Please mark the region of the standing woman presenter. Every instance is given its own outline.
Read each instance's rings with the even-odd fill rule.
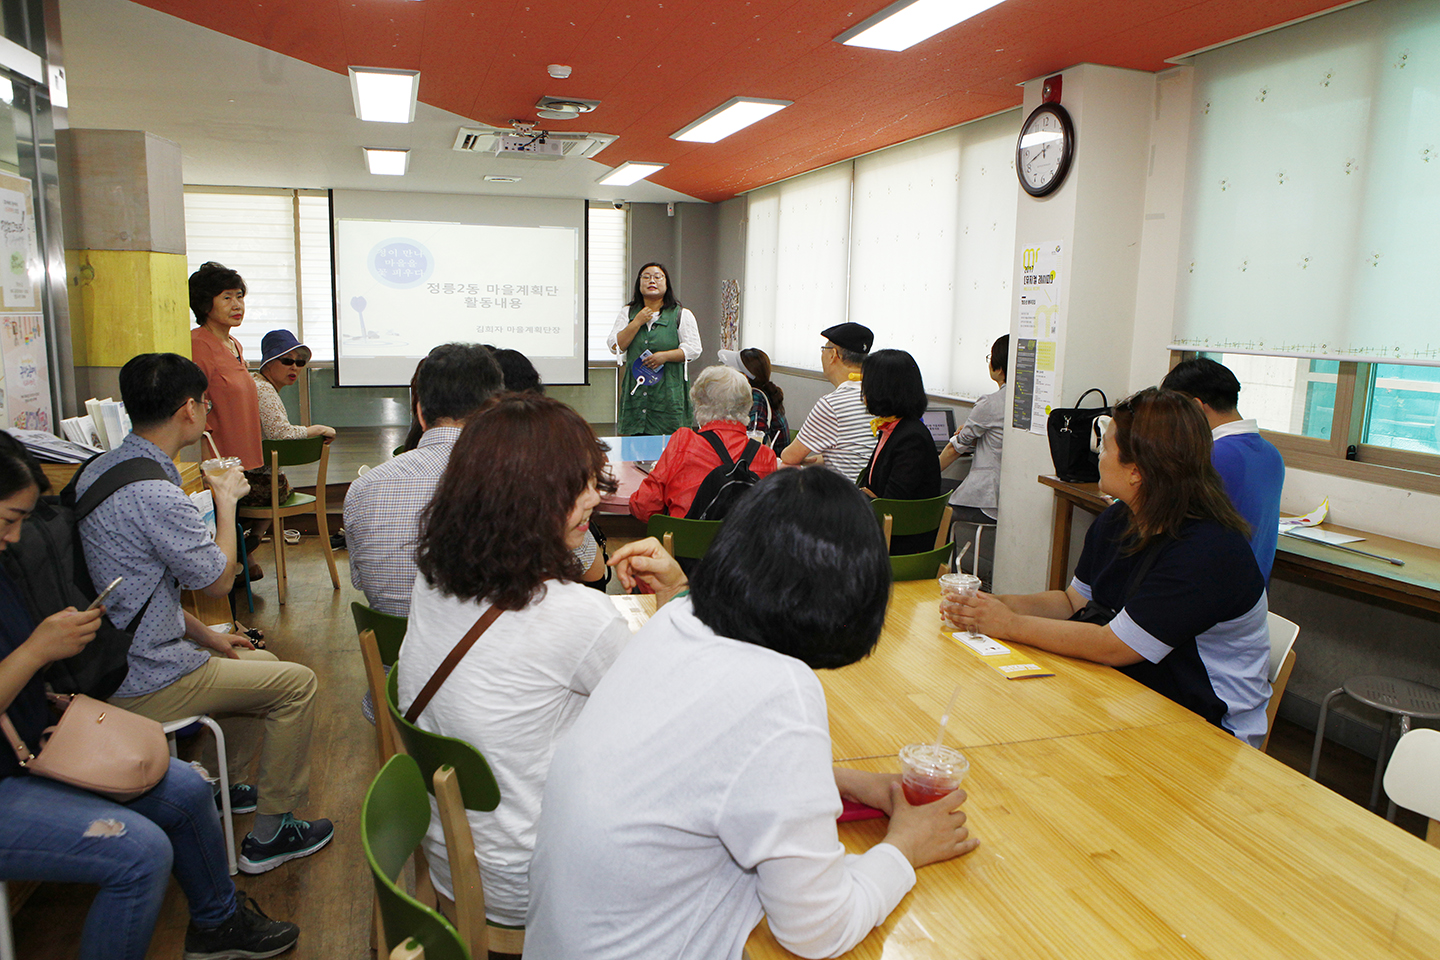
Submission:
[[[686,363],[699,357],[701,345],[694,315],[677,301],[666,267],[655,262],[645,264],[638,273],[630,302],[622,309],[606,341],[611,350],[623,357],[624,373],[621,385],[617,431],[621,435],[667,435],[692,423]]]

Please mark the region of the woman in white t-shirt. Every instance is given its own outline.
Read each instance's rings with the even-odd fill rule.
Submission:
[[[457,441],[436,492],[421,519],[415,583],[406,638],[397,660],[399,705],[407,709],[453,647],[492,605],[503,611],[450,673],[418,718],[420,728],[468,741],[484,755],[498,781],[501,803],[493,813],[469,812],[490,920],[500,924],[523,925],[528,904],[528,872],[543,788],[556,741],[568,730],[631,634],[607,598],[579,583],[582,571],[573,551],[586,540],[591,513],[604,491],[614,490],[603,449],[586,421],[564,403],[534,394],[510,394],[471,418]],[[447,897],[453,894],[443,832],[432,805],[432,821],[424,846],[436,889]]]

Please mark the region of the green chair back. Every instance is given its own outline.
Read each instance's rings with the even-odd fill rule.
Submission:
[[[877,519],[882,525],[887,514],[892,517],[892,536],[906,536],[936,531],[940,527],[949,494],[943,493],[936,497],[918,500],[875,499],[872,504]]]
[[[324,438],[318,436],[313,438],[289,440],[272,440],[262,441],[263,462],[269,465],[272,449],[279,453],[279,466],[284,467],[312,463],[320,460],[324,444]]]
[[[412,939],[420,943],[428,960],[471,960],[470,952],[454,927],[437,912],[409,896],[397,883],[407,860],[417,849],[430,824],[430,809],[425,784],[416,761],[410,756],[396,754],[384,765],[367,791],[362,808],[361,840],[372,874],[387,941],[385,948],[386,955],[404,940]]]
[[[438,767],[449,765],[455,768],[465,807],[469,810],[492,811],[498,806],[500,794],[497,782],[483,755],[471,744],[460,739],[428,732],[407,721],[398,706],[398,669],[391,669],[386,684],[386,701],[406,752],[415,759],[423,776],[425,789],[433,793],[433,776]]]
[[[651,517],[647,524],[647,534],[663,542],[665,533],[671,533],[673,540],[673,555],[678,558],[698,559],[703,556],[724,521],[697,520],[675,517],[658,513]]]
[[[890,556],[893,581],[909,581],[936,578],[940,564],[948,564],[953,545],[948,543],[937,549],[915,554]]]
[[[383,613],[357,601],[351,604],[352,616],[356,625],[357,635],[367,629],[374,631],[382,664],[388,667],[395,663],[408,625],[408,617]]]

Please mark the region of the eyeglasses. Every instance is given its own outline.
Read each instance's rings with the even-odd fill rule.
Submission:
[[[207,397],[198,399],[191,397],[186,400],[181,406],[176,408],[176,412],[186,408],[192,402],[198,402],[203,404],[207,413],[213,409],[213,402]]]
[[[305,359],[286,357],[277,358],[277,362],[286,366],[292,366],[301,368],[305,367],[308,361]]]
[[[639,277],[642,281],[647,280],[665,280],[666,278],[664,274],[660,273],[651,273],[649,274],[643,274]]]

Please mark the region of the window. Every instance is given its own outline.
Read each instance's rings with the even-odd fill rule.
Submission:
[[[1241,382],[1240,412],[1253,419],[1284,454],[1288,463],[1297,468],[1349,475],[1406,488],[1440,492],[1440,378],[1440,367],[1408,364],[1356,362],[1209,352],[1200,354],[1227,365]]]
[[[1017,189],[1013,173],[1013,153],[1020,112],[1012,111],[892,147],[752,192],[748,199],[743,343],[765,349],[775,364],[817,371],[820,330],[850,318],[872,328],[877,348],[907,349],[919,362],[928,392],[949,396],[976,397],[993,391],[984,358],[994,339],[1009,329]]]
[[[186,188],[185,213],[189,268],[192,273],[206,261],[216,261],[239,272],[247,285],[245,321],[233,332],[251,363],[259,362],[262,336],[275,329],[288,329],[311,348],[314,361],[333,361],[333,299],[331,277],[328,197],[317,191],[205,188]]]
[[[631,282],[628,272],[628,253],[627,234],[628,208],[616,209],[612,204],[593,205],[588,208],[587,356],[590,363],[615,363],[615,358],[606,345],[606,339],[621,309],[630,298]]]

